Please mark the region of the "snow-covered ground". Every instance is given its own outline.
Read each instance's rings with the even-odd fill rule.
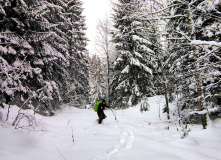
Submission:
[[[179,125],[174,123],[168,123],[166,120],[166,114],[160,113],[159,119],[159,106],[161,110],[165,103],[163,97],[158,96],[149,98],[150,110],[141,114],[139,106],[123,110],[116,110],[118,123],[110,110],[106,110],[107,119],[105,119],[103,124],[97,124],[97,116],[93,109],[79,109],[71,107],[64,107],[56,116],[46,117],[36,115],[43,123],[46,131],[30,131],[18,129],[14,129],[7,123],[12,122],[15,112],[11,112],[8,122],[3,124],[3,120],[1,120],[0,131],[0,159],[5,160],[90,160],[176,160],[221,160],[221,120],[217,120],[209,123],[208,129],[203,130],[201,125],[194,125],[188,126],[191,130],[186,138],[180,139],[182,133]],[[7,109],[1,111],[6,113]],[[5,119],[4,115],[1,119]],[[172,120],[173,115],[171,114]]]

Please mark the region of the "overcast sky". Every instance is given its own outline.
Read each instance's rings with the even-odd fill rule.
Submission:
[[[87,49],[89,50],[90,54],[95,54],[92,52],[95,52],[94,48],[94,43],[96,35],[96,27],[98,19],[102,19],[103,18],[110,13],[111,7],[111,0],[82,0],[84,4],[83,5],[84,10],[83,15],[87,16],[86,17],[86,24],[88,28],[86,33],[88,38],[89,38],[90,42],[88,44]]]

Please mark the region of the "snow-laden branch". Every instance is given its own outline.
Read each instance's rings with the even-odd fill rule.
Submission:
[[[201,115],[209,113],[213,113],[219,111],[221,108],[217,107],[209,109],[206,110],[198,111],[193,111],[188,113],[188,116],[196,114],[200,114]]]
[[[221,47],[221,42],[212,41],[208,41],[196,40],[192,40],[190,44],[193,45],[203,45],[214,46]]]

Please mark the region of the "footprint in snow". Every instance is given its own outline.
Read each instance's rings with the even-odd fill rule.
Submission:
[[[120,138],[118,142],[113,148],[112,150],[108,152],[108,153],[105,157],[101,158],[94,158],[91,160],[109,159],[113,156],[120,152],[121,151],[125,149],[127,150],[132,148],[133,146],[133,145],[135,138],[134,132],[131,130],[126,130],[122,131]]]
[[[126,130],[122,132],[121,137],[118,144],[116,144],[114,148],[108,153],[108,158],[109,158],[115,154],[116,154],[122,150],[125,149],[131,149],[133,147],[133,143],[135,139],[135,138],[134,134],[132,130],[128,131]]]

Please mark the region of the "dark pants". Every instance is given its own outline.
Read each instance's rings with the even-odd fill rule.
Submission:
[[[97,113],[99,118],[99,125],[102,121],[102,120],[106,118],[106,115],[103,113]]]

